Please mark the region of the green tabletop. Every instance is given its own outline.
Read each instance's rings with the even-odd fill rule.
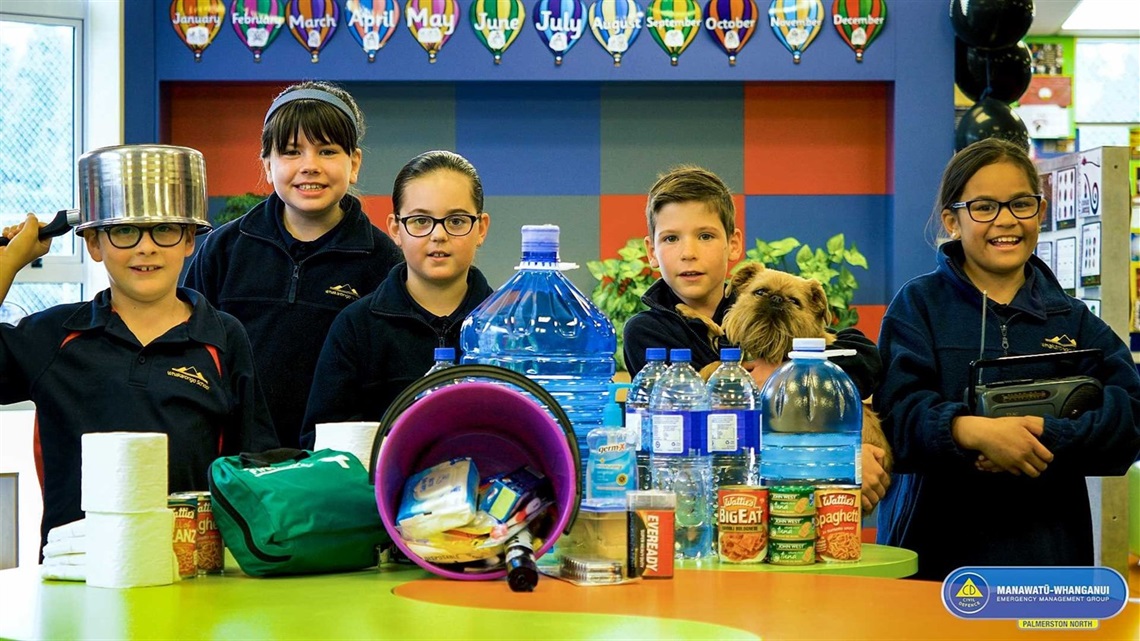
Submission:
[[[862,576],[886,578],[901,578],[913,575],[917,570],[917,554],[911,550],[883,545],[864,543],[862,547],[862,557],[859,562],[847,563],[817,563],[800,566],[772,565],[768,563],[750,564],[739,564],[721,563],[714,559],[703,561],[678,561],[676,567],[683,569],[697,569],[714,568],[721,571],[772,572]]]

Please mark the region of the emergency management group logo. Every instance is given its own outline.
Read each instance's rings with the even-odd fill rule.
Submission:
[[[983,610],[989,601],[990,593],[990,586],[981,575],[973,572],[962,572],[952,575],[953,580],[948,579],[943,588],[943,599],[946,606],[953,613],[961,615],[974,615]]]
[[[1105,567],[1046,567],[972,567],[960,568],[949,575],[942,585],[942,599],[946,609],[959,618],[974,619],[1016,619],[1021,629],[1095,629],[1100,620],[1113,617],[1123,610],[1128,599],[1128,587],[1123,577],[1114,569]]]

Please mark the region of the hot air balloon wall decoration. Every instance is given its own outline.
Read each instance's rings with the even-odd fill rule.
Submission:
[[[794,63],[799,64],[803,53],[819,34],[827,12],[820,0],[773,0],[769,8],[769,23],[777,39],[793,56]]]
[[[642,29],[645,13],[635,0],[598,0],[590,5],[588,19],[591,31],[598,42],[613,58],[615,67],[620,66],[622,56],[636,40]]]
[[[290,0],[288,10],[288,27],[298,43],[310,53],[311,62],[315,63],[319,62],[319,54],[336,32],[340,21],[340,8],[336,0]]]
[[[220,30],[226,15],[226,8],[223,0],[172,0],[169,11],[171,23],[177,35],[193,53],[196,63],[201,61],[203,52],[211,43]]]
[[[516,39],[522,30],[526,15],[526,8],[522,0],[473,0],[469,13],[469,21],[478,40],[493,56],[495,64],[500,64],[504,53]]]
[[[832,8],[832,21],[841,38],[855,53],[857,62],[863,62],[864,52],[879,35],[885,26],[887,17],[887,9],[886,0],[834,0]]]
[[[555,56],[555,65],[561,65],[564,57],[583,35],[586,24],[586,8],[581,0],[538,0],[534,6],[531,14],[532,22],[541,39]]]
[[[759,17],[759,9],[755,0],[711,0],[706,4],[704,25],[710,36],[728,56],[729,64],[734,66],[738,55],[755,33]]]
[[[400,21],[400,9],[397,0],[347,0],[345,7],[349,13],[348,32],[367,54],[369,62],[374,62],[378,51],[382,49],[398,28]]]
[[[458,0],[407,0],[405,7],[406,25],[415,39],[428,54],[429,62],[434,64],[441,49],[453,35],[458,25],[460,12]]]
[[[646,20],[646,27],[655,41],[670,57],[671,65],[676,66],[680,56],[690,45],[702,27],[702,9],[697,0],[653,0],[647,5]]]
[[[239,39],[253,54],[255,63],[260,63],[263,51],[274,41],[284,27],[286,20],[283,8],[286,0],[234,0],[231,6],[230,13],[232,25]]]

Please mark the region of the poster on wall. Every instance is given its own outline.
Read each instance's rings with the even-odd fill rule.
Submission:
[[[1040,241],[1037,246],[1035,252],[1039,259],[1046,264],[1050,270],[1055,272],[1053,256],[1053,243],[1049,241]]]
[[[1080,280],[1083,287],[1092,287],[1101,285],[1101,225],[1099,221],[1082,225],[1081,246]]]
[[[1054,195],[1054,172],[1049,172],[1040,176],[1041,180],[1041,192],[1046,201],[1046,206],[1041,224],[1041,232],[1047,232],[1052,231],[1054,227],[1053,223]]]
[[[1080,183],[1078,209],[1080,217],[1100,216],[1100,186],[1102,181],[1101,160],[1101,151],[1100,148],[1081,154],[1079,169],[1080,169]]]
[[[1140,332],[1140,263],[1132,263],[1131,268],[1131,277],[1132,287],[1130,287],[1131,308],[1133,312],[1131,315],[1131,332]]]
[[[1086,305],[1090,311],[1092,313],[1099,318],[1101,315],[1101,301],[1098,299],[1083,299],[1083,301]]]
[[[1057,268],[1055,274],[1062,288],[1070,295],[1075,295],[1076,277],[1077,239],[1072,237],[1058,239],[1055,246],[1056,252],[1056,264]]]
[[[1054,203],[1055,203],[1053,219],[1054,228],[1058,230],[1075,228],[1076,222],[1076,168],[1068,168],[1056,172],[1056,177],[1053,184]]]

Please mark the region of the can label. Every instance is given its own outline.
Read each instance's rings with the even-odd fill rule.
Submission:
[[[770,514],[777,516],[800,516],[811,515],[815,513],[815,502],[814,487],[810,485],[782,485],[769,488],[769,500]]]
[[[815,542],[811,540],[801,541],[786,541],[772,540],[769,544],[769,563],[777,565],[811,565],[816,561],[815,549]]]
[[[816,490],[817,521],[818,533],[816,545],[817,558],[824,562],[855,562],[861,559],[861,489],[857,486],[822,486]]]
[[[198,492],[196,520],[197,531],[195,544],[197,567],[198,574],[217,574],[222,573],[224,564],[224,549],[220,532],[217,527],[212,510],[212,499],[209,492]]]
[[[766,558],[768,545],[768,492],[766,488],[747,486],[726,486],[718,489],[718,553],[722,562],[733,563],[760,563]]]
[[[177,560],[179,575],[183,578],[191,578],[197,575],[196,547],[197,529],[197,514],[198,498],[194,493],[175,493],[168,496],[168,508],[174,512],[174,523],[172,544],[174,553]]]
[[[774,540],[815,540],[816,536],[815,516],[778,516],[772,515],[769,520],[769,527],[770,537]]]

